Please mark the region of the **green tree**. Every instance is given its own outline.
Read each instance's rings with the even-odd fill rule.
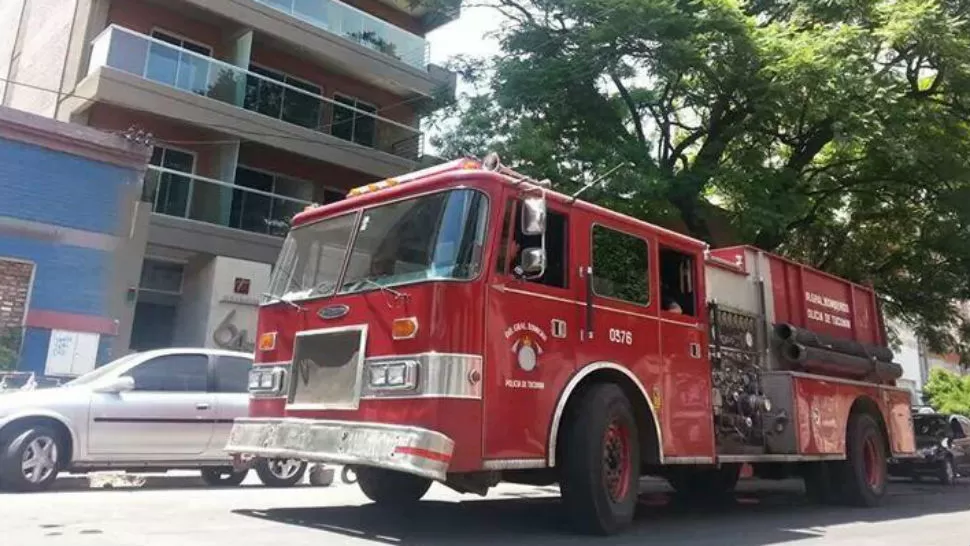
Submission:
[[[961,376],[940,368],[931,369],[929,378],[923,389],[924,393],[929,399],[930,405],[939,412],[946,413],[955,413],[970,416],[970,376]]]
[[[0,327],[0,371],[11,371],[16,369],[18,362],[22,337],[20,328],[4,328]]]
[[[539,178],[550,178],[559,190],[572,191],[600,173],[624,165],[583,197],[647,221],[682,223],[691,235],[710,241],[715,237],[711,211],[720,208],[741,240],[857,281],[871,283],[885,296],[888,313],[915,327],[934,351],[955,350],[970,356],[964,321],[951,302],[970,299],[970,55],[969,0],[493,0],[509,21],[499,34],[503,54],[491,60],[455,59],[452,64],[477,91],[440,113],[439,134],[432,142],[448,157],[497,151],[513,167]]]

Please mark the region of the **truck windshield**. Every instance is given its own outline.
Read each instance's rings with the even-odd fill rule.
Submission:
[[[466,280],[476,277],[480,271],[487,218],[487,197],[476,190],[460,189],[432,194],[366,209],[360,212],[324,220],[292,229],[286,238],[271,279],[269,293],[264,296],[263,303],[350,293],[428,280]],[[350,259],[346,260],[351,241]],[[341,270],[347,261],[346,271]]]

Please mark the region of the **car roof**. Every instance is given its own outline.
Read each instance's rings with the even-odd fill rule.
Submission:
[[[244,358],[253,360],[255,356],[251,353],[221,349],[200,347],[177,347],[173,348],[155,349],[137,352],[130,354],[137,354],[148,357],[154,357],[184,354],[204,354],[208,356],[228,356]]]

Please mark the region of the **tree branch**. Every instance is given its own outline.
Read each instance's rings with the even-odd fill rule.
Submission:
[[[613,69],[609,69],[608,73],[612,81],[617,88],[622,99],[629,110],[635,129],[638,140],[643,148],[647,150],[648,144],[643,128],[640,113],[631,95]]]

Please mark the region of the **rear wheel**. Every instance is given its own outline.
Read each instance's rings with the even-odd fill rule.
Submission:
[[[260,479],[263,484],[272,487],[289,487],[298,483],[303,477],[307,468],[307,462],[294,459],[266,459],[260,458],[255,463],[254,467]]]
[[[952,457],[947,456],[941,463],[938,472],[938,478],[943,485],[953,485],[956,481],[956,473]]]
[[[415,503],[421,499],[431,486],[431,480],[410,474],[373,467],[356,467],[355,470],[358,486],[367,497],[378,504],[388,504],[403,505]]]
[[[248,470],[236,471],[232,467],[206,467],[201,470],[201,475],[204,482],[210,486],[238,486],[243,482],[248,474]]]
[[[879,426],[873,417],[867,414],[860,413],[850,415],[847,428],[846,445],[847,460],[832,463],[834,480],[839,484],[840,500],[850,505],[864,507],[878,506],[884,497],[888,480],[885,440]]]
[[[58,475],[60,464],[59,458],[63,448],[58,434],[52,428],[42,425],[38,425],[27,429],[17,435],[6,446],[0,446],[0,479],[4,487],[16,491],[40,491],[48,489],[53,483]]]
[[[637,501],[640,460],[638,432],[630,403],[620,388],[612,383],[591,386],[577,402],[568,422],[563,453],[564,457],[560,478],[563,502],[570,519],[581,532],[602,535],[614,534],[632,524]]]

